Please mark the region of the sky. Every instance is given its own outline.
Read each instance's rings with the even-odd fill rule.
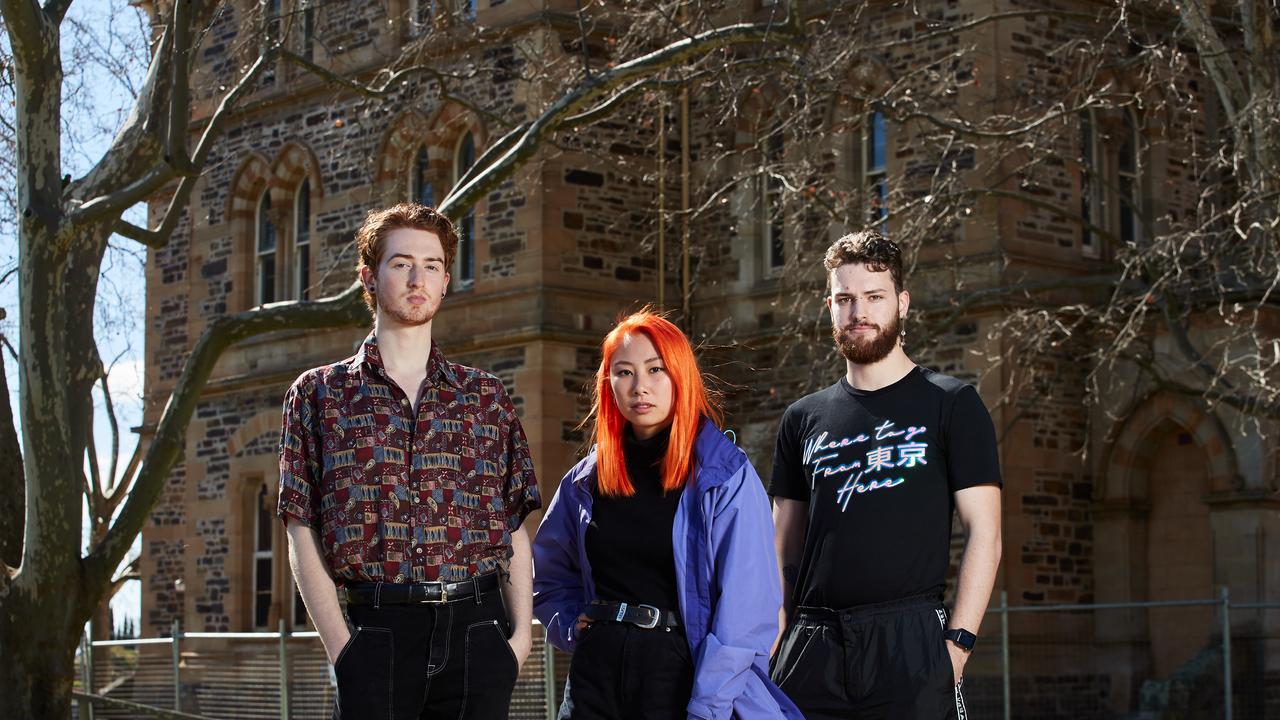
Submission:
[[[81,178],[101,157],[125,118],[146,73],[148,30],[145,17],[125,0],[76,0],[62,26],[62,51],[65,76],[63,98],[63,173]],[[108,380],[120,430],[121,471],[135,448],[137,437],[131,430],[142,422],[143,362],[145,323],[144,251],[137,243],[115,236],[104,260],[94,321],[101,359],[109,367]],[[13,222],[0,223],[0,305],[8,314],[0,329],[16,350],[19,346],[19,289],[17,272],[18,245]],[[95,437],[100,466],[105,474],[111,453],[110,428],[101,395],[95,392]],[[140,611],[140,582],[129,582],[111,604],[118,626],[126,615],[137,623]],[[19,372],[13,357],[5,351],[5,370],[11,406],[18,413]],[[8,122],[13,115],[12,95],[8,94],[0,111]],[[125,216],[134,223],[145,224],[145,213],[140,206]],[[141,544],[135,542],[130,558],[138,553]],[[13,218],[13,207],[3,208]]]

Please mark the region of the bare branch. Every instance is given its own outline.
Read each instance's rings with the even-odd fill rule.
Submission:
[[[376,85],[369,85],[339,74],[287,49],[281,48],[279,52],[282,59],[290,62],[316,75],[331,84],[348,89],[370,99],[382,98],[400,90],[400,84],[419,74],[429,76],[436,84],[442,100],[452,102],[501,125],[510,125],[508,119],[473,103],[469,99],[452,93],[449,88],[447,75],[430,65],[415,65],[398,70]]]
[[[65,16],[73,0],[46,0],[44,11],[50,18],[54,24],[60,24]]]
[[[194,346],[159,421],[155,435],[149,444],[133,487],[106,535],[85,558],[86,587],[92,588],[104,583],[124,557],[163,488],[164,480],[183,450],[182,437],[218,358],[230,346],[248,338],[279,330],[333,328],[368,324],[369,316],[363,301],[362,285],[357,282],[339,295],[315,301],[275,303],[240,313],[216,318],[207,326]]]
[[[149,230],[118,219],[114,226],[115,231],[148,247],[160,248],[165,246],[181,218],[181,214],[185,209],[198,175],[194,172],[184,175],[172,197],[161,222],[155,230]],[[211,149],[240,96],[249,90],[266,65],[267,57],[260,56],[233,88],[225,95],[206,126],[191,160],[191,168],[196,169],[203,167]]]
[[[108,373],[104,372],[100,379],[100,383],[111,434],[112,448],[110,459],[109,471],[106,483],[100,486],[104,494],[110,492],[117,482],[117,475],[119,455],[119,433],[118,420],[115,412],[108,381]]]
[[[141,580],[140,567],[141,556],[139,555],[131,559],[118,573],[112,580],[105,597],[109,599],[116,595],[126,582],[133,580]]]
[[[767,24],[737,24],[713,29],[687,39],[678,41],[585,80],[574,89],[564,94],[527,127],[522,135],[482,173],[465,182],[459,181],[439,205],[440,212],[449,215],[454,206],[469,207],[478,199],[505,180],[521,164],[534,154],[542,142],[555,132],[573,126],[568,120],[581,114],[601,97],[640,78],[648,77],[660,70],[720,49],[740,45],[770,44],[798,44],[804,35],[796,13],[792,12],[785,24],[778,26]]]
[[[1240,114],[1248,103],[1248,92],[1233,59],[1219,33],[1213,26],[1209,9],[1202,0],[1176,0],[1182,22],[1189,31],[1199,50],[1199,62],[1213,80],[1224,109],[1233,123],[1238,122]]]

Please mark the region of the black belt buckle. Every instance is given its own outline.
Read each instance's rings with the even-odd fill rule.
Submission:
[[[650,616],[649,620],[645,622],[632,621],[633,624],[643,629],[652,629],[657,627],[660,619],[661,612],[657,607],[644,604],[639,604],[632,607],[637,610],[643,610],[648,612]],[[624,620],[624,616],[628,607],[626,603],[620,603],[616,621],[620,622]]]

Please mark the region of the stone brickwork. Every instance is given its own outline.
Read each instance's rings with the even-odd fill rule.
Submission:
[[[1092,503],[1092,484],[1073,473],[1055,473],[1040,471],[1034,474],[1030,489],[1018,498],[1021,515],[1032,520],[1032,535],[1022,542],[1020,556],[1015,559],[1033,574],[1032,583],[1022,590],[1020,601],[1024,603],[1087,603],[1094,602],[1092,580],[1093,537],[1090,510]]]
[[[175,580],[183,576],[185,570],[184,541],[180,539],[168,540],[153,540],[146,542],[144,556],[151,572],[146,572],[144,585],[146,598],[144,621],[147,626],[142,635],[151,637],[169,635],[173,620],[184,621],[184,588],[175,585]]]
[[[195,566],[198,576],[197,593],[194,600],[195,617],[206,632],[223,632],[232,630],[227,605],[230,586],[226,573],[230,545],[226,530],[226,521],[220,518],[198,520],[195,525],[196,535],[200,539],[201,551],[195,558]]]

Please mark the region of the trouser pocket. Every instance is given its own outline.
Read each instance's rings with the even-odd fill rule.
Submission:
[[[459,717],[471,720],[502,720],[506,718],[518,674],[518,663],[509,643],[505,620],[487,619],[469,624],[466,628],[464,654],[464,704]]]
[[[394,668],[394,643],[392,631],[386,628],[363,626],[357,629],[336,660],[334,670],[337,681],[337,693],[335,718],[354,720],[365,718],[391,718]]]

